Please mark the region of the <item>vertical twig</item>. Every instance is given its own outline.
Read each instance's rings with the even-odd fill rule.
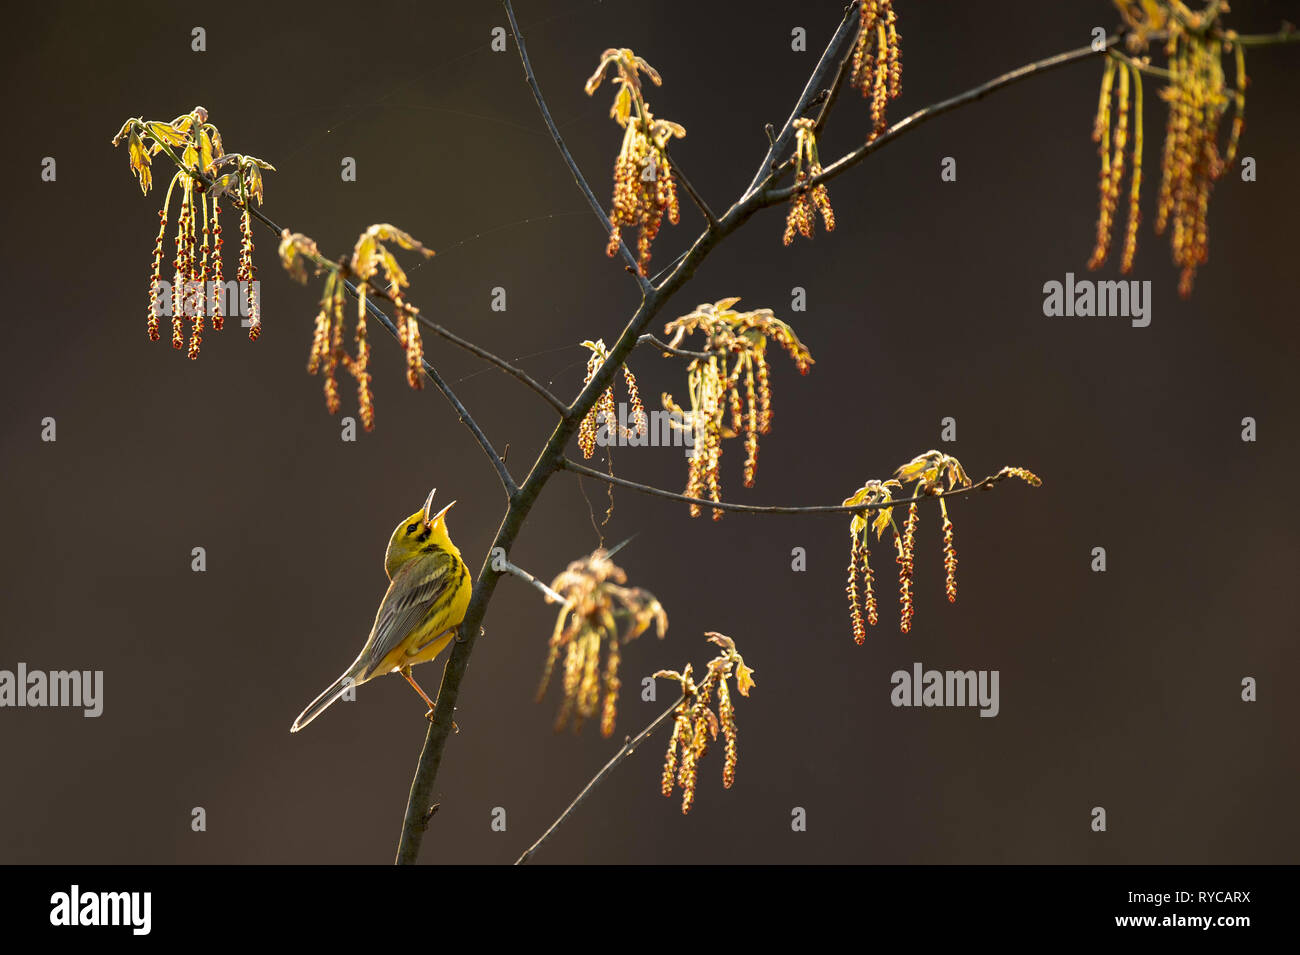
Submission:
[[[527,54],[524,38],[519,30],[514,11],[510,0],[502,0],[518,49],[523,66],[526,81],[555,143],[578,186],[605,230],[607,237],[612,229],[607,215],[585,179],[552,118],[534,74],[532,66]],[[651,287],[648,279],[641,275],[638,261],[620,239],[619,249],[644,293]]]

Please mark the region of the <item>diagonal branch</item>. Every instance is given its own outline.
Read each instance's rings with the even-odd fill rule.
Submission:
[[[541,846],[587,797],[603,779],[624,760],[634,752],[638,746],[673,715],[680,704],[686,699],[680,697],[635,737],[626,738],[623,745],[592,779],[561,814],[536,841],[514,863],[519,865],[527,862]]]
[[[672,159],[672,165],[676,178],[682,185],[705,219],[710,228],[716,228],[718,223],[716,217],[707,203],[694,187],[684,173],[681,167],[676,161]]]
[[[698,359],[707,359],[715,357],[714,353],[681,349],[664,342],[651,333],[645,333],[640,336],[637,345],[651,345],[667,354]]]
[[[852,57],[852,52],[847,52],[841,57],[840,65],[835,77],[829,87],[824,90],[825,98],[814,125],[814,134],[820,138],[830,113],[835,104],[846,77]],[[850,51],[854,47],[858,32],[855,30],[849,44]],[[850,9],[857,12],[858,4],[851,4]]]
[[[514,11],[509,0],[505,0],[504,5],[511,29],[516,41],[526,80],[549,131],[576,183],[602,225],[608,238],[612,230],[609,219],[568,149],[550,113],[534,74],[523,37],[519,30]],[[641,274],[638,261],[620,239],[619,250],[644,293],[650,289],[650,282]]]
[[[509,573],[530,584],[541,592],[548,603],[564,604],[568,602],[564,596],[558,593],[549,586],[524,569],[506,560],[501,560],[500,565],[502,570]]]
[[[525,372],[504,359],[474,343],[457,335],[439,324],[424,316],[420,310],[414,309],[418,322],[452,344],[480,358],[519,380],[547,402],[563,416],[568,414],[568,406],[545,387]],[[388,292],[367,282],[370,294],[391,301],[391,297]]]
[[[1027,78],[1076,61],[1105,54],[1106,49],[1118,41],[1118,36],[1113,35],[1107,38],[1105,50],[1095,50],[1090,45],[1029,63],[946,100],[920,109],[892,126],[883,133],[825,167],[823,172],[798,185],[763,192],[762,205],[768,206],[789,200],[797,190],[809,189],[840,175],[878,149],[925,122],[954,109],[982,98],[995,91]]]
[[[423,369],[457,413],[459,419],[471,432],[493,465],[508,495],[513,495],[519,488],[505,465],[504,458],[496,452],[487,436],[436,369],[428,360],[422,358]],[[525,383],[564,415],[568,412],[567,406],[524,372],[485,349],[455,335],[448,330],[417,313],[418,320],[446,339],[497,366]],[[212,178],[185,166],[170,148],[164,145],[164,151],[179,169],[208,188],[213,184]],[[366,302],[367,311],[381,323],[394,339],[401,338],[392,320],[368,298]],[[255,206],[247,205],[249,215],[263,224],[279,238],[286,230]],[[345,278],[344,283],[346,290],[356,300],[359,296],[359,289]],[[369,286],[378,295],[391,301],[391,296],[385,291]]]
[[[505,465],[504,460],[496,451],[479,425],[437,370],[427,359],[422,358],[423,369],[430,379],[456,411],[459,419],[469,429],[492,464],[508,496],[515,494],[518,487]],[[367,297],[365,303],[367,311],[381,323],[396,340],[401,337],[392,320]],[[286,231],[257,208],[250,205],[248,209],[250,215],[263,223],[279,236]],[[359,298],[359,290],[352,282],[343,278],[346,291],[355,299]],[[203,182],[207,178],[185,170]]]
[[[907,498],[898,498],[876,504],[845,505],[769,506],[736,504],[691,497],[618,477],[585,466],[565,457],[562,464],[562,469],[646,494],[681,502],[728,511],[755,514],[780,514],[784,515],[829,514],[836,515],[855,514],[923,501],[954,497],[990,487],[1012,475],[1001,473],[988,476],[970,485],[932,494],[925,494]]]
[[[776,137],[769,136],[770,144],[769,149],[745,193],[745,201],[764,189],[777,170],[777,159],[790,149],[795,135],[794,124],[823,93],[828,88],[832,76],[838,76],[845,60],[850,56],[859,25],[858,4],[852,3],[847,6],[842,20],[809,79],[795,107]]]

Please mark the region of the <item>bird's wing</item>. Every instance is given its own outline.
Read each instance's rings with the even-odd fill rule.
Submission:
[[[379,665],[411,632],[456,582],[456,561],[452,555],[444,552],[436,552],[414,558],[401,567],[393,578],[377,612],[370,637],[362,654],[362,679],[368,679]]]

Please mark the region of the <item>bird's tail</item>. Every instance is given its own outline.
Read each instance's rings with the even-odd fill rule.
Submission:
[[[336,680],[333,684],[312,701],[297,718],[290,729],[290,733],[296,733],[305,727],[345,694],[350,689],[356,685],[358,672],[355,667],[350,669]]]

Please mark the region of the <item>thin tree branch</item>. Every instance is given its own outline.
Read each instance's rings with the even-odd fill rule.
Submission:
[[[838,73],[843,58],[851,47],[859,26],[857,4],[850,4],[846,9],[840,24],[809,79],[793,110],[780,131],[774,138],[769,132],[770,147],[745,193],[745,202],[756,192],[761,192],[776,173],[778,157],[788,150],[795,135],[794,121],[803,116],[809,105],[820,95],[832,73]]]
[[[519,380],[545,400],[563,416],[568,414],[568,406],[559,398],[525,372],[489,351],[467,340],[460,337],[438,324],[426,318],[421,314],[417,314],[418,320],[436,334],[453,344],[473,354],[494,365]]]
[[[501,569],[529,583],[540,591],[549,603],[565,604],[567,602],[565,598],[530,573],[507,560],[501,560]]]
[[[506,466],[502,457],[498,454],[477,422],[431,363],[422,357],[423,369],[435,386],[452,406],[461,422],[468,428],[492,464],[508,496],[513,496],[518,490],[518,486]],[[381,323],[396,340],[400,338],[399,332],[390,318],[371,301],[368,295],[365,302],[367,311]],[[250,215],[263,223],[278,236],[283,235],[284,229],[251,204],[248,208]],[[344,286],[354,299],[361,297],[358,288],[344,277]],[[182,167],[190,175],[211,185],[209,178]]]
[[[676,178],[682,185],[699,210],[703,215],[711,229],[717,229],[717,219],[705,200],[695,189],[676,160],[670,160]]]
[[[456,412],[461,423],[469,429],[495,469],[508,497],[518,492],[518,486],[506,466],[504,457],[498,454],[482,429],[437,370],[428,360],[422,357],[422,365],[425,372]],[[396,340],[399,336],[398,331],[390,319],[367,296],[365,304],[368,312],[379,320]],[[359,291],[349,280],[344,279],[345,288],[355,298],[359,298]]]
[[[643,333],[638,340],[637,345],[651,345],[668,354],[684,357],[703,359],[714,357],[708,352],[694,351],[677,348],[664,342],[650,333]]]
[[[1111,46],[1107,52],[1110,57],[1144,73],[1166,79],[1172,79],[1173,75],[1171,71],[1157,67],[1129,56]]]
[[[1232,42],[1238,43],[1245,47],[1255,47],[1300,42],[1300,32],[1288,24],[1289,29],[1285,28],[1273,34],[1238,35],[1232,38]]]
[[[516,865],[526,864],[542,845],[588,796],[603,779],[624,760],[634,752],[639,745],[672,716],[679,705],[685,700],[685,696],[681,696],[634,738],[630,737],[626,738],[622,746],[547,829],[516,861]]]
[[[927,121],[961,106],[978,100],[997,90],[1029,77],[1090,57],[1104,55],[1105,51],[1118,40],[1118,36],[1109,36],[1106,42],[1106,48],[1100,51],[1087,46],[1029,63],[946,100],[920,109],[892,126],[878,137],[871,140],[825,167],[823,172],[798,185],[763,192],[763,206],[769,206],[789,200],[796,190],[807,189],[834,178],[860,162],[873,152]]]
[[[527,53],[524,39],[519,30],[512,4],[507,0],[502,0],[518,49],[526,80],[549,131],[576,183],[604,228],[608,237],[613,231],[607,214],[585,179],[575,160],[569,151],[550,113],[536,79]],[[647,278],[641,274],[638,261],[625,244],[620,239],[619,248],[644,294],[651,287]]]
[[[860,31],[860,18],[859,27],[853,31],[853,39],[841,56],[839,68],[835,78],[826,91],[826,98],[819,113],[814,125],[814,135],[820,137],[830,113],[837,99],[848,71],[848,66],[852,58],[858,32]],[[858,9],[858,3],[851,3],[848,8],[855,13]]]
[[[963,93],[919,110],[892,126],[885,132],[825,167],[822,173],[810,178],[807,182],[777,190],[767,190],[764,194],[764,206],[788,201],[797,189],[807,189],[836,177],[906,131],[955,108],[980,99],[994,91],[1013,84],[1030,76],[1051,70],[1082,59],[1108,52],[1121,39],[1117,34],[1107,38],[1104,50],[1094,50],[1091,45],[1042,59],[1022,66]],[[1233,41],[1245,46],[1263,46],[1300,41],[1300,32],[1285,29],[1273,34],[1238,35]]]
[[[568,414],[568,406],[559,398],[525,372],[504,359],[470,341],[459,336],[423,315],[420,310],[414,309],[418,322],[449,342],[473,354],[519,380],[550,404],[563,416]],[[391,295],[386,291],[366,282],[372,295],[391,301]]]
[[[729,503],[691,497],[618,477],[590,468],[565,457],[561,468],[566,470],[650,495],[685,503],[741,513],[794,515],[823,514],[841,515],[862,513],[917,502],[955,497],[988,488],[1012,475],[1002,473],[988,476],[970,485],[932,494],[925,494],[907,498],[896,498],[887,502],[857,505],[760,506]]]
[[[414,309],[417,320],[436,334],[459,347],[494,365],[522,382],[564,415],[569,411],[566,404],[525,372],[493,353],[470,341],[459,336],[423,315],[419,309]],[[283,232],[275,222],[254,207],[249,207],[250,214],[280,236]],[[394,301],[388,288],[382,289],[367,281],[368,292],[367,301],[373,296],[389,301]],[[359,295],[356,287],[349,282],[346,287],[354,299]],[[388,321],[381,311],[367,309],[384,321]]]

